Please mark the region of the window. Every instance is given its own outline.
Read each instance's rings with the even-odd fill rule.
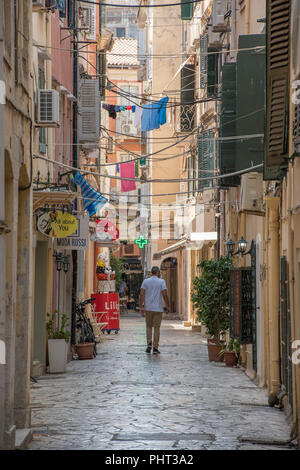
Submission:
[[[134,113],[130,110],[124,110],[117,114],[117,132],[124,134],[136,136],[138,134],[138,130],[134,125]],[[120,106],[133,106],[136,101],[135,95],[137,97],[140,89],[136,86],[119,86],[122,90],[121,93],[125,96],[120,96],[119,103]]]
[[[195,83],[195,69],[194,64],[186,64],[181,70],[181,101],[182,105],[180,107],[180,128],[181,132],[188,132],[193,130],[194,126],[194,111],[195,107],[194,103]]]
[[[125,35],[126,29],[123,27],[117,27],[116,30],[116,35],[118,38],[125,37]]]
[[[40,152],[45,154],[47,150],[47,133],[46,128],[41,127],[40,129],[39,127],[39,150]],[[45,89],[45,75],[44,68],[40,66],[38,66],[38,88],[41,89]]]
[[[214,133],[212,129],[204,131],[198,135],[198,175],[199,179],[198,190],[201,191],[206,188],[213,187],[213,179],[205,180],[200,179],[213,176],[215,172],[215,146]]]

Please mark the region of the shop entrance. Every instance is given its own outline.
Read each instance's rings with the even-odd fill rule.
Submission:
[[[178,298],[177,291],[178,293],[177,284],[177,258],[170,257],[162,261],[161,266],[161,276],[166,282],[170,302],[171,312],[176,314],[178,310]]]

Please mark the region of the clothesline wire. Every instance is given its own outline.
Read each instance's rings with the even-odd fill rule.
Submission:
[[[72,52],[79,53],[77,52],[83,53],[99,55],[106,55],[106,52],[98,51],[93,51],[81,49],[78,51],[74,49],[68,48],[62,48],[48,45],[44,44],[33,44],[34,47],[51,49],[60,51],[65,52],[74,53]],[[256,46],[256,47],[236,49],[213,52],[201,53],[194,54],[196,58],[197,57],[220,54],[229,54],[234,52],[255,50],[259,51],[260,50],[265,49],[265,46]],[[110,55],[119,56],[137,57],[137,56],[145,58],[151,57],[158,58],[182,58],[182,56],[186,56],[186,53],[177,54],[177,55],[172,54],[166,55],[155,55],[147,54],[149,55],[139,54],[125,54],[109,53]],[[88,43],[87,45],[83,47],[88,47]],[[89,44],[94,45],[92,42]]]
[[[115,4],[98,1],[90,0],[75,0],[83,3],[87,3],[92,5],[96,5],[109,7],[128,8],[151,8],[164,7],[177,6],[181,6],[182,2],[171,3],[165,4],[153,4],[149,5],[137,4]],[[186,0],[188,1],[184,1],[184,3],[189,4],[195,4],[205,1],[203,0]]]
[[[58,162],[52,160],[46,157],[39,155],[33,155],[33,158],[41,159],[47,161],[52,164],[64,167],[84,174],[88,174],[105,178],[112,179],[127,181],[131,181],[145,183],[172,183],[176,182],[176,183],[192,181],[205,181],[217,179],[222,179],[230,177],[244,174],[249,172],[254,171],[263,167],[263,163],[261,164],[255,165],[246,169],[240,170],[239,171],[221,175],[216,175],[207,177],[195,178],[190,178],[186,179],[182,178],[174,179],[155,179],[143,180],[136,178],[131,178],[121,177],[110,175],[104,175],[96,172],[92,172],[88,171]],[[173,195],[171,192],[166,195]],[[156,197],[157,193],[152,196]],[[147,197],[142,195],[141,195],[141,197]],[[184,194],[179,192],[178,194]],[[100,194],[106,194],[105,192]]]

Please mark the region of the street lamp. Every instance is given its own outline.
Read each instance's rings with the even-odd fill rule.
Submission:
[[[243,235],[240,240],[236,243],[238,243],[238,252],[243,255],[244,254],[245,254],[246,249],[247,245],[247,241],[243,238]]]
[[[225,245],[228,257],[232,257],[234,253],[235,242],[232,241],[232,239],[228,239],[225,243]]]
[[[55,253],[57,254],[53,255],[55,257],[56,265],[56,269],[59,273],[61,271],[63,263],[63,258],[61,253]]]
[[[67,273],[69,271],[70,263],[70,258],[68,254],[67,256],[66,256],[62,258],[63,266],[64,273]]]

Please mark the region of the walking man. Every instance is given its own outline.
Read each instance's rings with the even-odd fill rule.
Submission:
[[[158,345],[159,347],[160,329],[164,308],[162,300],[164,299],[168,313],[170,311],[170,307],[165,280],[160,279],[160,267],[154,266],[151,271],[152,275],[151,277],[143,281],[140,292],[140,312],[143,316],[146,312],[146,325],[147,347],[145,352],[150,353],[153,345],[153,354],[159,354]],[[152,329],[154,329],[153,342],[152,339]]]

